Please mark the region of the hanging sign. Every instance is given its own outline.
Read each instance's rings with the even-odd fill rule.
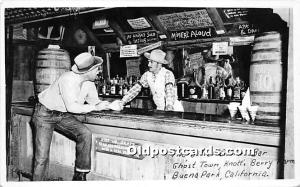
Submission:
[[[170,32],[170,36],[171,40],[175,41],[180,40],[191,40],[198,39],[211,38],[216,35],[212,28],[201,28],[197,29],[186,30],[176,31],[172,31]]]
[[[126,60],[127,76],[127,77],[132,76],[140,77],[138,76],[140,76],[140,72],[139,65],[140,67],[140,62],[138,58],[134,59],[130,59]]]
[[[124,45],[126,46],[121,46],[120,49],[120,58],[131,57],[135,57],[139,56],[137,54],[137,45]]]
[[[143,17],[135,19],[128,19],[127,21],[129,24],[133,29],[143,29],[151,27],[147,20]]]
[[[233,37],[229,38],[230,42],[229,45],[236,46],[245,45],[249,45],[254,42],[254,36],[246,36],[242,37]]]
[[[106,18],[102,17],[102,18],[97,19],[93,22],[92,29],[96,29],[107,28],[109,27],[108,20]]]
[[[138,52],[138,55],[142,54],[148,51],[156,48],[161,46],[162,44],[162,42],[160,41],[155,43],[142,48],[138,49],[137,54]]]
[[[132,43],[132,44],[149,43],[154,42],[158,40],[157,33],[156,31],[144,31],[146,32],[142,32],[126,33],[125,36],[127,41]]]
[[[248,9],[244,8],[231,8],[227,9],[223,9],[223,11],[226,17],[228,18],[232,18],[243,17],[248,15]]]
[[[227,55],[228,53],[228,42],[214,42],[212,45],[212,54],[215,55]]]
[[[213,23],[206,10],[207,9],[201,9],[201,10],[176,13],[160,15],[158,17],[159,20],[162,24],[167,30],[180,30],[192,28],[198,28],[209,27],[213,26]]]

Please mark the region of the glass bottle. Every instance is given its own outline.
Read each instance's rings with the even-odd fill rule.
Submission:
[[[107,90],[106,80],[103,78],[102,88],[101,89],[102,95],[106,95],[106,88]]]
[[[106,95],[110,95],[110,91],[112,90],[110,90],[111,84],[111,80],[108,78],[106,82]]]
[[[129,89],[128,88],[128,84],[126,80],[125,78],[123,86],[122,93],[123,96],[126,95]]]
[[[240,78],[238,77],[236,77],[235,84],[233,88],[233,98],[236,100],[240,100],[241,86]]]
[[[229,83],[226,88],[226,96],[227,100],[231,100],[232,98],[232,83],[229,82]]]
[[[120,77],[120,78],[117,85],[118,85],[118,91],[117,89],[118,95],[123,95],[123,89],[124,81],[123,77]]]
[[[247,91],[247,87],[248,88],[245,82],[243,81],[241,81],[241,92],[240,99],[243,99]]]
[[[208,99],[215,99],[215,90],[213,82],[212,77],[209,78],[208,91]]]
[[[114,77],[111,81],[110,91],[110,95],[115,95],[116,93],[116,83],[115,85],[116,81],[116,78]]]
[[[204,83],[203,83],[201,88],[202,90],[201,100],[202,99],[208,99],[208,89],[207,85],[206,78],[204,78]]]
[[[103,78],[100,74],[97,87],[98,95],[102,95],[103,79]]]
[[[222,86],[221,84],[219,90],[220,100],[224,100],[226,95],[225,92],[224,87],[223,83]]]
[[[215,94],[215,99],[220,100],[220,88],[222,84],[222,79],[218,74],[216,77],[216,81],[215,85],[214,89],[215,87],[215,92],[214,90]]]
[[[188,87],[190,79],[186,78],[182,78],[178,81],[177,86],[177,94],[179,99],[181,99],[188,98],[189,96],[189,92]]]
[[[198,96],[199,88],[196,83],[196,72],[197,71],[193,70],[193,75],[191,83],[190,83],[188,88],[189,90],[189,98],[192,99],[198,99]]]
[[[118,95],[119,93],[119,75],[116,75],[115,80],[114,78],[115,90],[115,95]]]

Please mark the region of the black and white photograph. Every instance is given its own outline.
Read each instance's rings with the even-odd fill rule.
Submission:
[[[297,122],[297,73],[297,61],[299,30],[297,31],[299,5],[298,1],[252,1],[238,2],[214,1],[214,3],[186,1],[144,1],[111,1],[78,1],[62,3],[55,1],[11,1],[1,0],[1,93],[0,186],[46,185],[110,185],[115,184],[133,186],[129,181],[135,181],[139,185],[194,186],[299,186],[299,171],[297,172],[299,141],[299,128]]]

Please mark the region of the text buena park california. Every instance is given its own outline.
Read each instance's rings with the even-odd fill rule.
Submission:
[[[183,148],[179,146],[175,148],[173,147],[169,148],[148,146],[129,146],[127,149],[127,154],[129,155],[144,156],[156,157],[154,156],[161,155],[180,156],[182,157],[189,156],[193,157],[198,156],[254,156],[252,157],[258,156],[262,156],[267,154],[267,152],[259,150],[258,148],[216,148],[212,146],[205,148]]]

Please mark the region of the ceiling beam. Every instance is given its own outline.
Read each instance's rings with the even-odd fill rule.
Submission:
[[[152,13],[150,9],[145,8],[141,10],[140,11],[141,15],[145,17],[149,22],[150,19],[150,23],[151,25],[154,29],[159,31],[158,35],[164,34],[166,35],[168,39],[170,39],[170,35],[169,34],[162,24],[160,22],[157,16],[159,14],[155,13],[157,14]]]
[[[82,27],[82,28],[87,34],[90,39],[94,42],[95,42],[97,48],[98,46],[100,50],[101,55],[102,54],[105,54],[105,51],[103,47],[102,46],[102,45],[95,35],[85,24],[81,24],[80,27]]]
[[[169,40],[170,38],[170,36],[168,32],[167,31],[160,22],[156,15],[150,15],[148,16],[149,18],[152,22],[155,28],[160,31],[160,34],[165,34]]]
[[[206,8],[207,12],[213,23],[216,29],[217,34],[219,35],[227,33],[226,32],[226,28],[225,30],[224,24],[221,17],[220,16],[216,8]]]
[[[116,34],[121,40],[123,43],[124,44],[128,44],[128,42],[126,38],[123,30],[120,26],[112,16],[109,16],[108,18],[109,24],[109,26],[113,29]]]

